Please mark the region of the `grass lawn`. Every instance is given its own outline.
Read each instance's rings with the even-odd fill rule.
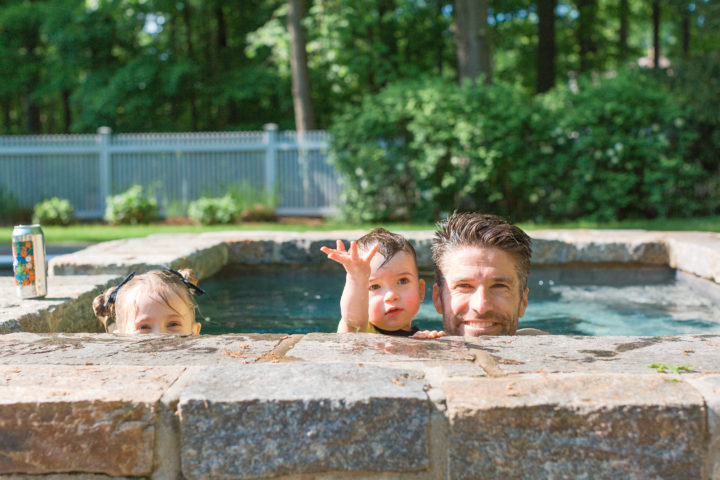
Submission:
[[[300,219],[295,220],[287,219],[277,223],[254,223],[208,226],[161,224],[115,226],[100,224],[81,224],[65,227],[45,226],[43,229],[47,243],[92,243],[126,238],[141,237],[156,233],[195,233],[234,230],[269,230],[302,232],[316,230],[328,231],[333,230],[368,230],[376,226],[382,226],[390,230],[434,230],[434,224],[351,224],[338,222]],[[682,219],[633,220],[614,222],[599,222],[579,221],[560,223],[537,224],[531,223],[518,223],[520,227],[526,230],[551,229],[637,229],[667,231],[703,231],[720,232],[720,216]],[[10,246],[12,226],[0,226],[0,242]]]

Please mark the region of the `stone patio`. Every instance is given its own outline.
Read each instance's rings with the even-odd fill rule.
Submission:
[[[92,298],[131,270],[142,271],[162,265],[193,268],[205,279],[229,263],[317,263],[326,261],[318,247],[358,237],[360,232],[285,233],[271,232],[227,232],[197,235],[164,235],[100,244],[52,260],[48,299],[19,301],[9,278],[0,278],[0,388],[0,479],[188,478],[381,479],[559,478],[720,479],[720,335],[688,335],[657,337],[581,337],[559,336],[470,338],[452,337],[425,341],[366,334],[152,336],[128,337],[94,333],[99,328],[89,309]],[[720,284],[720,234],[625,231],[534,231],[534,265],[666,266]],[[429,245],[433,232],[403,232],[415,242],[422,268],[430,268]],[[652,365],[685,366],[688,370],[658,372]]]

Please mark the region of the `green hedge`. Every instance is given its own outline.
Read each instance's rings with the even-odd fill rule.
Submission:
[[[496,82],[487,86],[458,86],[450,80],[427,78],[392,85],[336,118],[332,130],[331,159],[342,176],[344,215],[350,221],[432,221],[453,210],[478,210],[496,213],[517,220],[619,219],[679,215],[712,214],[717,206],[703,193],[710,174],[700,161],[688,157],[697,135],[678,97],[672,94],[665,80],[645,71],[627,70],[611,78],[581,79],[576,90],[560,88],[541,96],[532,96],[517,86]]]

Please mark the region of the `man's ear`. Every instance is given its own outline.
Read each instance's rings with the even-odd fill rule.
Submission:
[[[440,289],[436,282],[433,286],[433,291],[432,295],[433,303],[438,314],[443,315],[443,307]]]
[[[518,318],[523,317],[523,316],[528,305],[528,300],[529,288],[526,288],[520,303],[519,314]]]
[[[420,302],[424,301],[425,295],[425,288],[426,284],[424,279],[419,279],[419,294]]]

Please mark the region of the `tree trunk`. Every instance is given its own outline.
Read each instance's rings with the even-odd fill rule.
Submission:
[[[307,55],[301,21],[303,13],[303,0],[288,0],[288,29],[290,36],[290,44],[291,50],[290,59],[292,74],[292,91],[294,107],[296,129],[299,134],[315,128],[314,119],[310,96],[309,72],[307,62]]]
[[[478,75],[485,75],[486,82],[490,82],[491,72],[491,51],[489,41],[489,28],[487,23],[488,5],[488,0],[454,0],[454,12],[455,24],[453,30],[456,48],[458,67],[458,79],[461,84],[468,78],[474,84]]]
[[[185,2],[183,10],[183,18],[185,26],[187,39],[186,37],[187,58],[192,62],[196,61],[194,53],[195,50],[192,35],[192,30],[190,6],[190,2]],[[188,89],[188,100],[190,104],[190,124],[192,131],[197,131],[198,123],[198,116],[194,81],[196,76],[192,73],[192,82]]]
[[[619,58],[624,59],[628,50],[629,10],[629,4],[628,0],[619,0],[619,6],[618,13],[620,26],[618,32],[618,42]]]
[[[653,36],[653,68],[657,69],[660,68],[660,19],[661,15],[660,4],[659,0],[654,0],[652,7]]]
[[[577,35],[580,50],[579,55],[579,69],[581,73],[591,70],[595,65],[595,56],[597,49],[594,32],[596,20],[597,8],[597,0],[578,0],[578,9],[579,13]]]
[[[682,54],[684,58],[688,58],[690,51],[690,10],[688,5],[684,5],[682,19]]]
[[[70,98],[71,92],[67,89],[63,89],[61,93],[62,100],[63,118],[63,130],[65,134],[70,133],[72,120],[72,115],[70,102]]]
[[[540,93],[548,91],[554,86],[555,78],[555,32],[554,23],[555,11],[557,0],[538,0],[538,38],[536,92]]]

